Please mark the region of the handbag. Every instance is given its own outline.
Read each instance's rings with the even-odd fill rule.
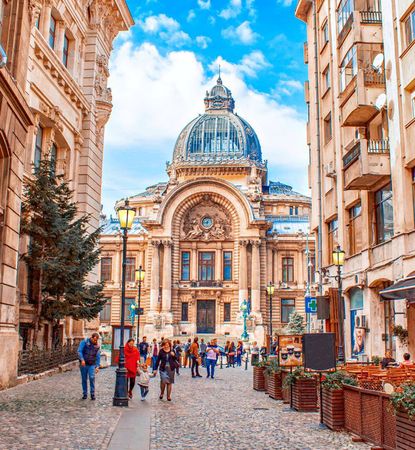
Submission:
[[[235,356],[235,352],[231,352],[230,351],[229,356]]]
[[[149,356],[147,356],[146,363],[147,366],[150,366],[152,362],[152,358]]]
[[[201,365],[202,363],[202,359],[200,356],[196,358],[198,364]]]

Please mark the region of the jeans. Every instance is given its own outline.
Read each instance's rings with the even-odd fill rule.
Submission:
[[[156,370],[156,365],[158,357],[156,356],[152,356],[152,369],[153,371]]]
[[[149,387],[145,386],[139,385],[140,386],[141,396],[143,398],[145,398],[147,395],[149,391]]]
[[[236,359],[236,364],[237,366],[241,366],[242,360],[242,356],[241,354],[237,354]]]
[[[140,355],[140,361],[142,364],[146,363],[147,355],[147,353]]]
[[[89,377],[90,389],[90,394],[91,396],[95,395],[95,365],[86,365],[84,366],[80,366],[80,368],[82,383],[83,395],[87,395],[88,391],[87,384],[87,380]]]
[[[207,377],[215,378],[214,377],[214,373],[217,361],[216,359],[206,359]]]
[[[199,364],[196,358],[192,356],[191,359],[192,364],[191,367],[192,376],[200,376],[199,371]]]

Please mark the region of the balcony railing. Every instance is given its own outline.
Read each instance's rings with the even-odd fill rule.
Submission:
[[[343,168],[346,168],[351,165],[354,161],[358,159],[361,151],[360,142],[359,142],[355,144],[355,145],[343,158]]]
[[[389,140],[387,139],[380,139],[378,140],[369,140],[368,143],[368,153],[377,154],[386,154],[390,152]]]
[[[381,24],[382,22],[382,12],[380,11],[360,11],[361,21],[361,23],[366,24]]]
[[[219,280],[200,280],[198,281],[191,281],[190,286],[190,287],[194,288],[205,287],[223,287],[223,282]]]
[[[365,86],[384,86],[385,84],[385,75],[383,70],[376,71],[371,68],[365,68],[363,71],[364,78],[364,82]]]

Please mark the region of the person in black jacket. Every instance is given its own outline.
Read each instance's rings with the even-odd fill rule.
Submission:
[[[160,373],[160,394],[159,398],[162,399],[167,385],[167,400],[171,401],[172,386],[174,382],[175,371],[179,364],[178,363],[176,355],[172,347],[170,340],[163,340],[163,345],[159,353],[158,358],[156,364],[156,372],[159,371]]]

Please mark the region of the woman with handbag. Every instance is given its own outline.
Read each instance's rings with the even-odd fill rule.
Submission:
[[[127,378],[129,381],[128,397],[131,399],[133,395],[132,392],[135,385],[137,372],[137,368],[139,364],[140,359],[140,355],[138,349],[134,345],[134,339],[130,338],[125,345],[124,349],[125,361],[125,367],[127,370]]]
[[[235,367],[235,356],[236,350],[234,342],[232,341],[229,346],[229,352],[228,354],[229,358],[228,363],[228,367],[233,366],[231,367]]]
[[[172,386],[174,383],[175,371],[179,364],[178,363],[175,352],[173,350],[170,340],[167,339],[163,341],[162,349],[159,352],[156,364],[155,371],[160,371],[160,395],[159,397],[162,401],[167,385],[167,400],[171,402]]]
[[[200,360],[199,350],[198,337],[195,337],[191,346],[190,347],[190,354],[192,363],[191,368],[192,374],[192,378],[198,377],[202,377],[199,372]]]

